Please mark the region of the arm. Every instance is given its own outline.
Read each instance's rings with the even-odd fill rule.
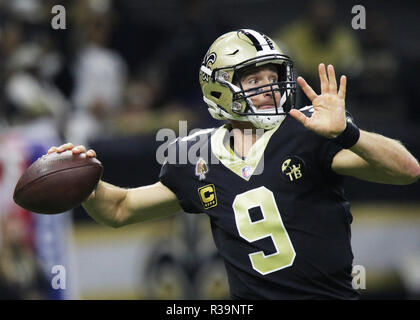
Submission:
[[[113,227],[120,227],[125,225],[148,220],[157,219],[170,216],[182,210],[175,194],[160,182],[147,186],[137,188],[129,189],[120,188],[105,182],[100,181],[94,191],[82,205],[91,217],[96,221],[102,224]],[[70,142],[59,147],[53,147],[49,149],[48,153],[57,152],[59,153],[70,149],[74,154],[85,153],[87,157],[94,157],[97,155],[93,149],[86,152],[86,148],[83,146],[74,147]]]
[[[379,183],[404,185],[416,182],[420,176],[420,167],[417,161],[400,142],[383,136],[378,134],[368,132],[361,130],[359,141],[350,149],[344,149],[337,153],[333,159],[332,168],[337,174],[352,176],[367,181]]]
[[[373,182],[393,184],[409,184],[418,180],[420,176],[420,167],[417,161],[406,149],[401,143],[377,134],[361,130],[359,139],[355,145],[349,149],[343,149],[335,155],[332,164],[332,170],[339,174],[346,175]],[[291,110],[290,115],[299,121],[307,128],[321,135],[331,139],[336,137],[346,129],[345,104],[346,79],[343,75],[340,80],[340,87],[338,91],[334,70],[332,66],[328,66],[328,79],[324,64],[319,64],[319,73],[321,84],[321,94],[317,95],[309,85],[299,76],[298,82],[304,92],[312,102],[314,107],[314,113],[310,119],[297,110]]]
[[[100,181],[96,189],[86,201],[82,203],[83,207],[94,220],[102,224],[113,227],[119,227],[138,222],[168,217],[182,210],[174,193],[169,190],[166,186],[159,182],[152,185],[140,187],[133,189],[125,189],[117,187],[105,182]]]

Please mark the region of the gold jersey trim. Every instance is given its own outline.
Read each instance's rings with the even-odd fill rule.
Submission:
[[[276,132],[280,125],[270,130],[265,131],[263,135],[255,142],[249,151],[247,156],[244,160],[236,154],[225,142],[225,138],[229,133],[229,124],[225,124],[216,130],[216,131],[211,138],[211,147],[214,154],[225,167],[229,169],[240,177],[247,181],[251,178],[257,166],[263,157],[267,145],[272,135]],[[243,174],[243,168],[247,168],[247,175]]]

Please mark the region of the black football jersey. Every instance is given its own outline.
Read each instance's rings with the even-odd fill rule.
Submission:
[[[225,263],[230,287],[230,294],[233,299],[354,299],[359,295],[352,287],[352,255],[350,225],[352,221],[349,202],[344,198],[342,183],[343,177],[336,174],[331,170],[332,159],[341,148],[330,140],[318,135],[307,129],[291,117],[287,117],[279,127],[265,132],[255,143],[245,159],[235,155],[229,143],[229,124],[215,129],[206,129],[187,137],[176,139],[168,148],[168,158],[161,170],[160,181],[175,193],[184,211],[188,213],[206,213],[210,218],[213,237],[217,248]],[[309,115],[311,110],[307,107],[305,113]]]

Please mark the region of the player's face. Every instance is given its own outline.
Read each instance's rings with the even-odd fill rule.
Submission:
[[[250,73],[245,75],[241,78],[241,83],[244,90],[251,89],[257,87],[262,87],[254,91],[249,92],[252,94],[262,91],[270,90],[270,91],[266,92],[250,97],[253,104],[257,109],[261,110],[270,109],[274,109],[276,104],[279,107],[281,95],[279,91],[271,91],[271,88],[269,84],[273,83],[278,82],[278,74],[276,70],[273,66],[263,66],[256,69]],[[277,89],[274,86],[273,89]]]

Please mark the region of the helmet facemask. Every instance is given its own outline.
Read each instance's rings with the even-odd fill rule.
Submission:
[[[232,68],[222,68],[216,70],[216,76],[214,80],[227,87],[232,91],[232,104],[231,109],[234,114],[238,116],[238,120],[249,121],[254,124],[257,128],[270,129],[281,123],[294,105],[296,89],[296,84],[292,70],[293,63],[286,56],[282,55],[282,58],[278,57],[267,59],[262,64],[259,57],[260,63],[251,63],[254,61],[247,61],[242,65],[238,65]],[[252,68],[270,64],[275,67],[278,77],[278,81],[254,87],[244,90],[241,80],[246,71]],[[252,102],[252,97],[270,92],[273,97],[274,108],[268,109],[258,109]],[[222,72],[227,71],[230,69],[233,74],[233,83],[226,81],[227,74]],[[276,93],[279,93],[281,97],[279,103],[275,97]]]
[[[283,54],[278,46],[270,39],[261,33],[248,29],[243,29],[227,33],[216,39],[205,55],[200,70],[200,83],[203,93],[203,100],[207,103],[210,114],[216,119],[227,120],[247,121],[253,123],[256,128],[270,129],[281,123],[287,114],[294,106],[296,87],[293,71],[293,64],[289,57]],[[240,76],[247,72],[252,72],[251,68],[258,68],[269,64],[275,67],[278,77],[276,82],[256,87],[244,89]],[[258,109],[252,102],[254,96],[265,94],[270,92],[274,99],[274,107],[269,109],[263,108]],[[281,98],[277,97],[280,92]]]

